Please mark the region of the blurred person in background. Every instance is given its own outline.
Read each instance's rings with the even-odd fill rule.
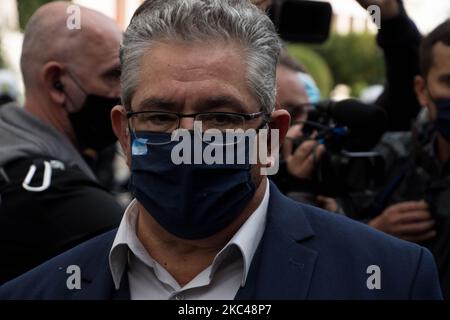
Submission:
[[[110,110],[120,102],[120,74],[119,47],[122,35],[113,20],[98,12],[80,6],[80,28],[69,29],[67,25],[69,2],[53,2],[41,7],[31,18],[25,31],[21,61],[21,66],[25,89],[25,103],[23,108],[10,104],[0,109],[0,192],[3,200],[0,209],[0,248],[4,255],[0,268],[0,283],[15,277],[63,251],[98,234],[118,226],[123,211],[111,195],[99,185],[95,176],[83,157],[89,153],[99,151],[117,141],[111,129]]]
[[[277,107],[287,110],[291,116],[291,125],[281,150],[280,169],[276,175],[271,178],[283,193],[295,200],[321,207],[329,211],[336,212],[339,208],[337,203],[334,199],[318,195],[316,189],[312,187],[315,166],[326,150],[325,146],[312,138],[306,140],[297,145],[297,141],[303,136],[302,130],[304,123],[308,118],[308,112],[316,106],[309,101],[314,98],[317,103],[317,95],[316,90],[313,90],[314,81],[302,66],[293,58],[288,53],[286,49],[282,49],[278,63],[277,70]],[[309,96],[306,87],[307,84],[309,87]]]
[[[386,82],[381,92],[377,94],[375,99],[368,102],[381,106],[386,112],[388,123],[387,130],[390,132],[384,135],[375,151],[381,154],[395,150],[397,156],[401,156],[403,161],[395,161],[385,156],[385,162],[386,171],[376,186],[370,189],[348,195],[347,200],[343,203],[344,211],[351,217],[366,222],[374,217],[374,211],[381,213],[373,208],[373,201],[380,189],[387,185],[398,170],[397,166],[403,165],[409,155],[408,149],[403,146],[405,137],[409,142],[409,133],[413,123],[422,109],[414,89],[414,78],[420,72],[419,53],[419,48],[422,37],[415,24],[408,16],[401,0],[356,0],[365,10],[374,4],[380,8],[381,19],[376,40],[384,55]],[[391,165],[394,161],[397,165]]]
[[[435,257],[438,265],[443,291],[446,298],[450,300],[450,158],[450,20],[446,20],[422,40],[420,52],[420,75],[415,76],[415,91],[422,107],[426,110],[428,121],[423,121],[421,115],[418,125],[409,133],[386,133],[377,149],[384,155],[386,166],[386,187],[381,190],[367,211],[370,225],[385,232],[403,239],[423,244],[431,250]]]

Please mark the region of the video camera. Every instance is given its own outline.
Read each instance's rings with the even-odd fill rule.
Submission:
[[[330,4],[326,2],[307,0],[273,0],[273,4],[268,13],[275,25],[281,38],[286,41],[310,43],[324,43],[328,38],[330,31],[332,12],[332,8]]]
[[[303,124],[303,136],[294,144],[297,146],[307,139],[314,139],[325,145],[327,152],[317,161],[314,179],[314,184],[320,193],[329,196],[338,196],[370,189],[375,187],[381,183],[384,171],[384,162],[382,156],[375,152],[371,151],[387,128],[387,118],[384,110],[378,106],[365,104],[357,100],[348,99],[337,102],[329,100],[318,103],[308,112],[308,118]]]

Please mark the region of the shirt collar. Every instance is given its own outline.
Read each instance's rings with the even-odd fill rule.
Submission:
[[[241,286],[245,285],[248,272],[254,255],[264,233],[270,194],[270,185],[268,180],[266,180],[266,188],[263,199],[258,207],[241,227],[227,244],[216,256],[211,266],[210,278],[212,278],[222,262],[233,252],[233,248],[238,248],[242,256],[244,268],[242,277]],[[116,289],[119,289],[122,277],[127,265],[129,251],[146,264],[152,267],[155,263],[143,246],[136,234],[136,223],[138,211],[136,205],[137,201],[135,198],[127,208],[120,224],[109,255],[109,263],[112,276]]]
[[[138,258],[145,263],[150,266],[154,265],[154,261],[147,252],[138,238],[136,234],[136,224],[138,212],[136,204],[138,200],[134,199],[129,205],[126,210],[120,224],[109,255],[109,263],[113,279],[116,289],[119,289],[122,277],[128,262],[128,255],[130,251]]]
[[[243,257],[244,267],[241,286],[244,286],[246,281],[247,275],[254,255],[263,235],[265,229],[270,193],[270,185],[269,181],[266,181],[266,188],[263,199],[258,207],[241,227],[227,244],[216,256],[213,262],[211,276],[212,277],[226,255],[231,251],[233,246],[238,248]]]

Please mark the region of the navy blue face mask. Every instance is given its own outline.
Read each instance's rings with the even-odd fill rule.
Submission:
[[[148,144],[170,140],[171,134],[139,132],[139,139],[132,137],[132,152],[130,190],[135,197],[161,226],[170,233],[180,238],[187,239],[200,239],[209,237],[228,226],[240,215],[255,193],[255,184],[251,180],[248,141],[245,150],[245,164],[174,164],[171,157],[173,148],[180,142],[174,141],[164,144]],[[191,131],[191,146],[194,146],[194,135]],[[202,152],[207,144],[203,142],[202,147]]]
[[[434,103],[437,109],[437,117],[435,123],[436,129],[446,140],[450,142],[450,98],[446,98],[444,99],[437,99],[433,100]]]

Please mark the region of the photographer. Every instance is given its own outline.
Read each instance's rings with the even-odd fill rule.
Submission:
[[[326,150],[325,146],[314,139],[314,134],[299,145],[296,145],[303,135],[302,131],[303,123],[307,120],[309,111],[313,106],[302,82],[303,77],[301,75],[306,73],[305,69],[292,58],[289,55],[286,50],[282,50],[277,67],[277,104],[279,108],[285,109],[291,114],[291,126],[287,134],[285,142],[282,147],[279,173],[272,178],[283,193],[296,200],[318,206],[332,212],[338,211],[339,206],[335,199],[317,195],[317,189],[314,185],[314,172],[317,162],[322,156]]]
[[[387,134],[378,148],[385,151],[388,166],[387,175],[390,179],[385,189],[381,192],[374,202],[370,213],[375,217],[368,223],[373,227],[401,238],[426,245],[433,253],[436,259],[440,273],[441,283],[445,297],[450,299],[450,266],[449,262],[450,212],[450,105],[450,20],[447,20],[425,37],[422,43],[420,53],[421,74],[415,77],[415,87],[417,96],[422,106],[428,110],[430,122],[422,127],[417,128],[408,134]]]

